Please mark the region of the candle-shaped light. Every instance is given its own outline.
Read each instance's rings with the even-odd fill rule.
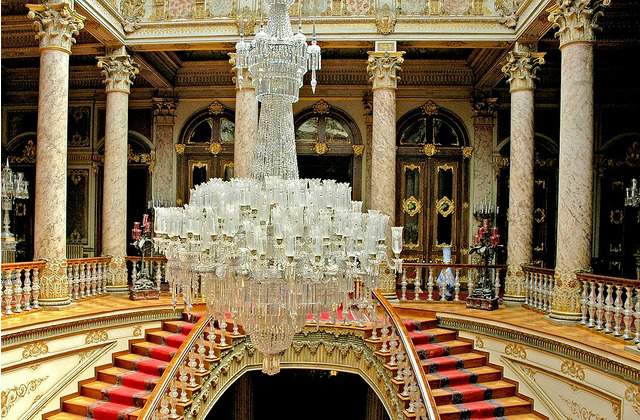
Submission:
[[[393,227],[391,228],[392,234],[392,250],[395,255],[399,255],[402,251],[403,245],[403,227]]]

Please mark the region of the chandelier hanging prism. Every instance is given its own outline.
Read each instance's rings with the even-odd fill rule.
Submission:
[[[314,40],[309,46],[300,30],[294,36],[288,13],[292,0],[266,0],[269,13],[266,29],[261,28],[250,43],[242,39],[236,44],[238,76],[247,68],[255,86],[257,99],[262,103],[250,178],[229,180],[212,179],[191,189],[189,204],[182,207],[155,209],[155,245],[167,258],[166,275],[175,305],[180,294],[189,313],[201,295],[206,303],[207,312],[223,331],[232,319],[236,335],[239,323],[258,351],[263,354],[263,372],[272,375],[280,371],[280,356],[291,344],[295,335],[308,322],[353,322],[362,322],[365,314],[374,314],[372,294],[384,272],[399,271],[402,245],[402,228],[391,228],[395,266],[388,259],[387,232],[390,217],[377,211],[362,212],[362,202],[351,202],[351,186],[331,180],[298,180],[292,106],[297,101],[304,74],[310,69],[312,89],[316,86],[315,71],[320,69],[320,49]]]

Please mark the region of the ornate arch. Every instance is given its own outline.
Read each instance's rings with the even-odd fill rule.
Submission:
[[[449,147],[453,147],[464,148],[469,146],[469,137],[463,121],[458,115],[444,107],[437,105],[434,101],[430,100],[422,105],[404,114],[397,122],[397,144],[399,147],[406,146],[423,146],[427,155],[428,148],[435,146],[436,148]],[[447,130],[458,141],[445,144],[439,144],[434,141],[434,136],[427,135],[426,130],[437,125]],[[424,137],[420,138],[421,131],[412,137],[419,141],[412,142],[407,140],[410,138],[410,132],[416,130],[425,130]]]

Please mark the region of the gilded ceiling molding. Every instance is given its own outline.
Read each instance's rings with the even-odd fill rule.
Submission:
[[[139,67],[126,52],[123,46],[117,49],[110,55],[97,57],[98,61],[97,67],[101,69],[101,73],[104,78],[105,88],[106,92],[121,92],[129,94],[131,85],[139,72]]]
[[[375,20],[377,32],[384,35],[388,35],[394,32],[397,21],[396,13],[390,8],[389,4],[384,4],[384,6],[377,11],[375,16]]]
[[[403,56],[406,53],[402,51],[389,52],[391,51],[370,51],[368,54],[367,74],[369,75],[369,81],[373,83],[373,90],[384,88],[391,89],[395,89],[400,78],[397,73],[402,70],[401,66],[404,61]]]
[[[75,38],[84,27],[84,22],[85,18],[73,10],[72,4],[68,0],[64,0],[60,2],[52,3],[47,2],[43,4],[28,4],[29,11],[27,17],[33,21],[34,28],[37,33],[35,37],[39,42],[40,49],[50,49],[59,50],[71,54],[71,46],[76,42]]]
[[[536,74],[541,65],[545,63],[544,57],[545,53],[537,52],[534,47],[524,44],[516,43],[513,50],[508,53],[507,60],[503,66],[502,71],[505,75],[510,86],[510,92],[514,92],[520,90],[533,90],[535,87]]]
[[[611,4],[611,0],[556,0],[555,6],[550,9],[548,19],[557,31],[555,36],[560,39],[560,47],[572,42],[586,42],[595,40],[595,31],[601,29],[597,24],[598,18],[603,15],[603,9]]]

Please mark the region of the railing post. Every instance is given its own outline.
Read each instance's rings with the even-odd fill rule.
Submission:
[[[31,294],[32,290],[31,285],[31,268],[25,268],[24,271],[24,284],[22,294],[23,292],[24,311],[28,311],[32,309],[31,304]]]
[[[621,325],[623,309],[622,302],[622,285],[615,285],[616,289],[616,298],[614,302],[615,309],[614,320],[614,336],[618,336],[622,335],[620,329],[621,331]]]
[[[3,280],[4,286],[5,315],[12,315],[13,289],[13,285],[12,281],[13,269],[5,271],[2,272],[4,278]]]
[[[407,278],[406,273],[406,267],[403,267],[402,273],[401,288],[401,297],[400,299],[402,302],[406,301]]]
[[[580,281],[582,282],[582,287],[581,310],[581,315],[582,313],[581,324],[583,325],[587,325],[588,319],[588,304],[589,300],[588,289],[588,282],[584,281]]]
[[[433,268],[429,268],[429,273],[427,287],[428,292],[427,296],[427,300],[429,301],[433,301],[433,296],[434,278],[433,273],[434,269]]]
[[[32,286],[33,307],[34,309],[38,309],[40,308],[39,301],[40,287],[39,278],[39,269],[40,268],[36,267],[33,269]]]
[[[17,269],[14,273],[13,284],[13,290],[15,305],[15,312],[18,313],[22,312],[22,306],[21,302],[22,300],[21,269]]]
[[[456,268],[455,274],[454,289],[454,301],[457,302],[459,301],[460,283],[460,268]]]
[[[414,297],[414,301],[418,301],[420,299],[419,295],[422,293],[421,286],[421,277],[422,272],[420,267],[416,267],[416,275],[414,285],[414,293],[415,293]]]
[[[633,319],[633,312],[632,308],[633,298],[633,286],[625,286],[624,314],[624,318],[623,319],[625,326],[623,337],[623,339],[627,340],[631,339],[631,323]]]
[[[595,316],[597,303],[596,300],[596,289],[594,280],[589,282],[590,285],[589,306],[589,318],[588,327],[593,328],[595,325]]]
[[[605,319],[604,328],[605,333],[611,333],[611,324],[613,317],[613,284],[606,284],[606,296],[604,308],[605,313],[604,314]]]

